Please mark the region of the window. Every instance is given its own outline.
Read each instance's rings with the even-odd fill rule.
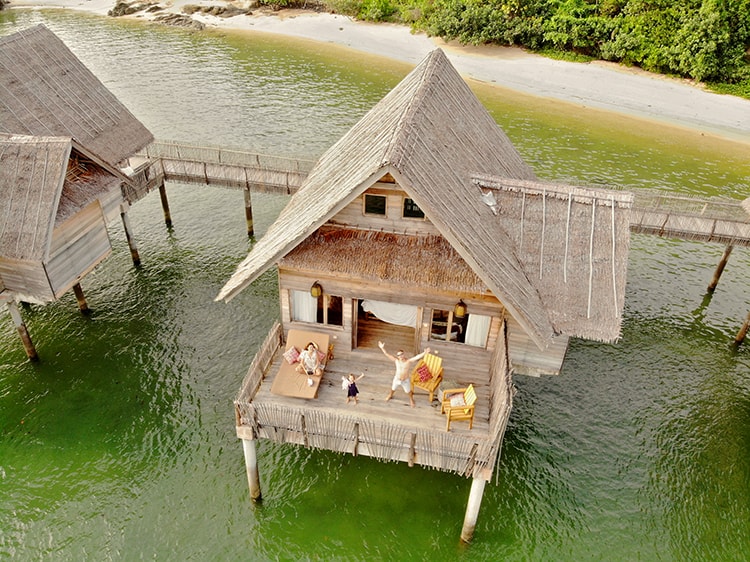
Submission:
[[[460,342],[464,342],[464,328],[461,323],[466,318],[460,320],[455,318],[452,310],[450,311],[434,309],[432,313],[432,318],[430,334],[430,339],[447,341]]]
[[[478,314],[467,314],[462,318],[455,318],[453,311],[439,310],[433,310],[430,332],[430,339],[434,340],[455,342],[482,348],[486,348],[491,325],[492,317]]]
[[[365,194],[364,199],[364,214],[382,215],[386,215],[386,197],[382,195]]]
[[[324,294],[316,298],[311,296],[308,291],[291,290],[292,320],[296,321],[336,326],[343,326],[343,300],[341,296],[337,296]]]
[[[410,198],[404,198],[403,211],[403,218],[424,218],[424,213],[414,201]]]
[[[323,324],[339,326],[343,326],[343,309],[342,302],[343,300],[341,296],[323,295],[319,298],[320,307],[318,313],[318,322]]]

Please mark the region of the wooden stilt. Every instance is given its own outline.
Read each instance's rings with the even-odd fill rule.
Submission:
[[[469,498],[461,535],[461,540],[467,543],[471,541],[473,537],[486,481],[482,478],[474,477],[472,483]]]
[[[38,355],[26,326],[23,320],[16,304],[14,301],[8,301],[7,305],[14,323],[23,343],[27,355],[30,360],[34,361],[38,361]]]
[[[166,188],[164,182],[159,186],[159,190],[165,221],[167,228],[172,228],[172,224],[171,213],[169,207],[169,203],[167,197]]]
[[[132,231],[127,213],[127,209],[124,204],[121,208],[121,217],[127,241],[130,251],[132,260],[135,266],[139,266],[141,263],[137,246],[134,238],[132,235]]]
[[[743,325],[737,335],[735,339],[735,344],[739,345],[743,343],[748,331],[750,327],[750,313],[749,311],[747,317]]]
[[[731,244],[726,246],[725,250],[719,263],[717,266],[712,279],[707,289],[710,293],[714,291],[718,283],[719,279],[722,274],[734,247]]]
[[[254,228],[252,206],[251,193],[249,189],[244,189],[244,196],[245,212],[247,227],[247,231],[248,237],[254,236]]]
[[[257,460],[256,439],[242,439],[243,449],[244,454],[248,481],[251,500],[257,502],[262,499]]]
[[[79,310],[84,314],[88,314],[90,311],[84,294],[80,285],[80,283],[76,283],[73,287],[74,292],[78,303]]]

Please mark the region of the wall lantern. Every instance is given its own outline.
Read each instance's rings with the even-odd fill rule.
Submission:
[[[454,316],[459,319],[464,318],[467,312],[467,307],[463,300],[459,300],[459,302],[455,305],[454,310]]]
[[[321,296],[323,292],[323,289],[321,285],[317,281],[311,286],[310,290],[310,294],[313,298],[317,298]]]

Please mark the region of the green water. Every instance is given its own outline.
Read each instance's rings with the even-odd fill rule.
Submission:
[[[22,310],[43,361],[29,364],[7,313],[0,317],[0,558],[24,560],[652,560],[745,560],[750,552],[750,350],[729,345],[750,307],[747,285],[750,263],[746,249],[736,248],[713,299],[703,298],[722,247],[633,236],[622,339],[616,346],[573,340],[561,377],[515,380],[518,392],[495,479],[486,489],[473,545],[465,549],[458,542],[470,482],[450,474],[260,442],[259,457],[264,500],[259,507],[249,503],[241,445],[234,435],[232,401],[252,356],[279,312],[274,272],[270,272],[226,306],[212,300],[249,248],[240,192],[169,185],[174,230],[164,228],[158,196],[137,203],[130,214],[144,266],[133,268],[120,225],[111,227],[114,254],[82,283],[94,314],[82,317],[71,294],[53,305]],[[0,35],[41,22],[55,31],[99,78],[160,138],[243,147],[269,153],[312,158],[320,154],[406,74],[407,66],[318,45],[252,34],[183,31],[61,12],[0,12]],[[658,187],[684,193],[746,197],[750,178],[749,147],[705,136],[478,86],[478,94],[541,177],[631,188]],[[257,234],[262,234],[285,203],[284,197],[254,195]]]

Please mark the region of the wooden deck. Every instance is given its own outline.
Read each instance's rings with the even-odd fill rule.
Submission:
[[[410,407],[407,395],[399,388],[390,401],[386,401],[394,373],[394,366],[377,347],[362,347],[349,352],[336,352],[328,364],[316,399],[303,399],[274,395],[270,390],[283,358],[284,345],[279,345],[280,328],[276,325],[277,335],[272,334],[251,367],[235,403],[237,410],[237,436],[243,439],[262,438],[389,460],[406,462],[470,476],[482,470],[485,478],[492,472],[512,400],[510,388],[503,403],[491,404],[492,391],[489,376],[489,359],[456,363],[448,356],[444,358],[444,380],[462,386],[472,382],[477,390],[478,398],[473,428],[469,430],[468,422],[452,422],[450,432],[446,432],[446,419],[437,400],[430,404],[427,393],[417,390],[414,395],[416,407]],[[359,403],[346,403],[346,393],[342,388],[342,376],[366,374],[359,383]],[[360,325],[360,338],[377,344],[382,326],[374,323],[364,328]],[[395,353],[399,338],[409,338],[408,333],[396,331],[401,335],[388,334],[385,340],[388,350]],[[262,368],[264,361],[258,360],[265,352],[268,356],[266,369]],[[509,376],[502,382],[509,383]]]

